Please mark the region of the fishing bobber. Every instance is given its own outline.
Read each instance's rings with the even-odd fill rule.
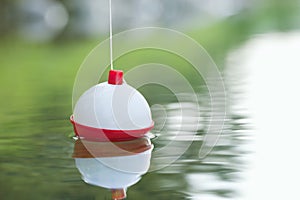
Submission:
[[[78,137],[90,140],[107,141],[107,140],[114,141],[119,141],[130,140],[142,137],[153,128],[154,124],[152,120],[150,108],[144,97],[134,88],[124,82],[123,77],[123,72],[119,70],[110,70],[108,80],[108,82],[101,83],[94,86],[89,89],[80,97],[75,106],[74,112],[71,118],[75,133]]]
[[[77,168],[80,172],[84,181],[89,184],[109,189],[112,195],[112,199],[117,200],[126,198],[126,190],[140,180],[142,175],[148,171],[150,164],[151,155],[153,148],[153,146],[148,138],[141,138],[130,141],[116,142],[100,142],[81,140],[77,140],[74,147],[73,157]]]

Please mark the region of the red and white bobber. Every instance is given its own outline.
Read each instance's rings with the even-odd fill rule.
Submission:
[[[75,106],[74,112],[71,117],[71,121],[74,127],[75,134],[79,137],[89,140],[108,141],[118,141],[131,140],[135,138],[140,138],[153,128],[154,124],[152,120],[150,108],[144,97],[135,89],[127,84],[123,80],[123,72],[119,70],[110,70],[108,80],[108,82],[101,83],[94,86],[87,90],[79,99]]]

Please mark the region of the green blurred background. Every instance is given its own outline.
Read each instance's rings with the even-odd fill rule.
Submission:
[[[39,104],[45,100],[51,100],[57,103],[70,104],[65,106],[70,108],[72,87],[78,68],[87,54],[99,43],[108,37],[108,5],[106,1],[88,1],[84,2],[63,0],[59,1],[36,1],[32,0],[22,1],[0,0],[0,7],[0,57],[1,105],[5,105],[1,109],[1,121],[10,121],[8,116],[12,109],[19,113],[28,106]],[[208,52],[221,69],[227,52],[256,34],[277,31],[287,31],[299,28],[300,22],[299,1],[294,0],[280,1],[273,0],[255,1],[169,1],[119,1],[114,1],[114,32],[117,33],[127,29],[146,26],[160,26],[181,31],[198,41]],[[141,61],[143,52],[137,52],[138,55],[118,61],[116,66],[125,66],[130,62],[138,57]],[[158,59],[170,59],[170,56],[162,56]],[[144,11],[147,16],[143,18]],[[66,115],[71,111],[66,110]]]
[[[68,118],[72,112],[72,87],[79,67],[86,56],[97,44],[108,37],[108,1],[100,0],[79,1],[65,0],[0,0],[0,130],[0,199],[102,199],[95,189],[84,185],[85,193],[79,191],[83,186],[78,183],[72,184],[78,174],[70,159],[72,151],[72,142],[69,138],[72,128],[69,123]],[[154,1],[124,0],[113,0],[113,9],[114,29],[115,33],[128,29],[147,26],[157,26],[175,29],[185,33],[195,39],[205,48],[215,61],[221,70],[225,67],[224,60],[228,52],[255,35],[270,32],[286,32],[299,29],[300,25],[300,0],[266,0],[260,1],[216,0],[212,1],[196,0],[158,0]],[[147,63],[147,49],[132,53],[129,57],[116,60],[116,66],[133,65],[138,58],[141,63]],[[163,55],[159,52],[152,52],[152,56],[157,58],[158,63],[166,62],[178,64],[178,60],[169,55]],[[136,191],[132,196],[138,198],[145,195]],[[180,195],[174,193],[169,196],[180,199]],[[183,70],[187,69],[184,62],[180,63]],[[147,183],[151,184],[154,179],[146,178]],[[73,187],[67,187],[66,182],[71,182]],[[165,193],[158,197],[163,199]],[[174,181],[179,179],[175,176]]]

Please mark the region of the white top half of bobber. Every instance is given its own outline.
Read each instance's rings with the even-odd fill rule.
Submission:
[[[94,86],[87,90],[79,99],[75,106],[74,113],[74,121],[79,124],[102,129],[119,130],[136,130],[150,127],[152,124],[151,112],[148,104],[144,97],[134,88],[125,83],[121,82],[121,84],[109,84],[109,82],[105,82]]]

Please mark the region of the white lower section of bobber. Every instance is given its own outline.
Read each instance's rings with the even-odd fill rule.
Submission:
[[[150,127],[152,123],[151,112],[148,104],[144,97],[136,90],[132,87],[124,83],[121,85],[112,85],[105,82],[94,86],[88,90],[81,96],[76,104],[74,111],[74,120],[75,122],[83,125],[102,129],[121,130],[133,130],[146,128]]]
[[[82,178],[86,183],[110,189],[127,188],[133,185],[139,181],[142,175],[146,173],[149,169],[150,165],[151,154],[152,148],[144,152],[135,155],[114,157],[98,158],[75,158],[75,162],[76,166],[82,175]]]

